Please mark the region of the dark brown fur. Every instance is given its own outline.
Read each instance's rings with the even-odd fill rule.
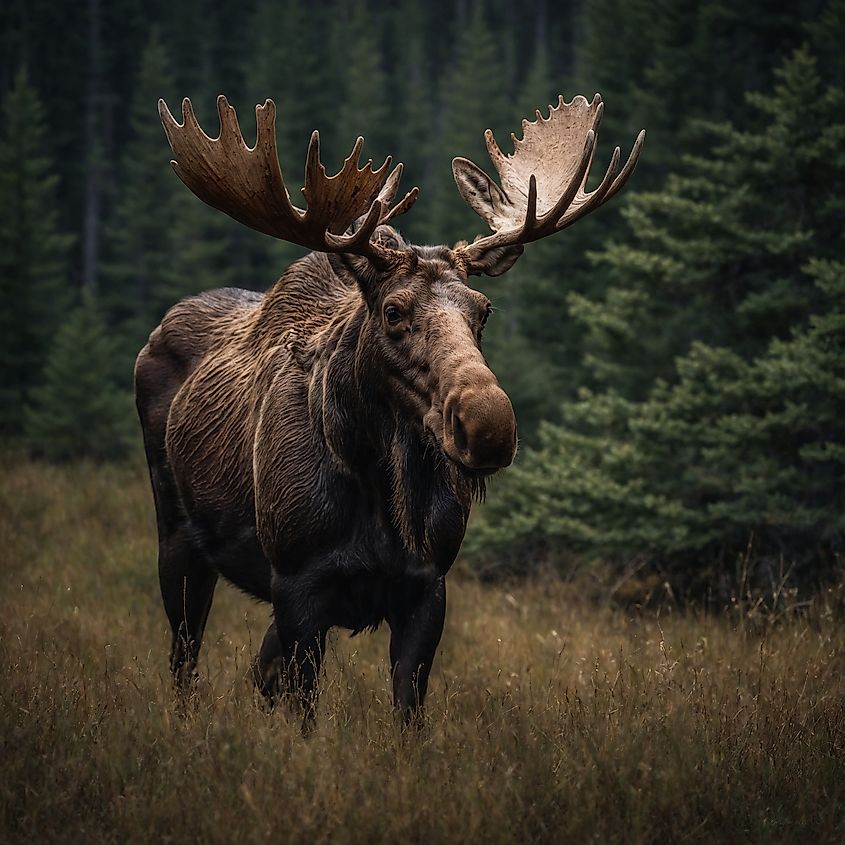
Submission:
[[[394,230],[384,226],[379,235],[398,245],[401,261],[379,272],[364,258],[314,253],[295,263],[265,295],[227,288],[184,300],[170,309],[138,357],[135,374],[137,399],[157,510],[162,594],[173,632],[171,668],[182,687],[191,681],[218,574],[257,598],[273,602],[274,617],[256,662],[256,682],[270,699],[286,693],[312,714],[326,630],[335,625],[358,631],[387,621],[391,629],[390,659],[397,707],[408,717],[423,699],[445,612],[445,577],[460,547],[473,497],[483,494],[486,475],[511,462],[517,443],[512,408],[480,353],[480,337],[490,302],[467,285],[466,270],[450,249],[408,246]]]

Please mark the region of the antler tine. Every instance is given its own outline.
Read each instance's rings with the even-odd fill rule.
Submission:
[[[378,199],[388,208],[389,208],[395,196],[404,169],[404,165],[400,162],[394,168],[387,177],[379,194]]]
[[[488,222],[494,233],[460,248],[471,269],[490,249],[529,243],[559,231],[601,206],[621,190],[636,166],[644,140],[644,130],[639,134],[629,157],[619,174],[620,148],[615,149],[605,175],[595,190],[586,192],[586,183],[595,152],[595,141],[605,106],[597,93],[591,103],[579,95],[567,104],[561,95],[556,106],[550,106],[547,119],[538,109],[536,121],[523,120],[523,138],[514,138],[514,153],[507,155],[503,154],[490,130],[485,131],[485,142],[492,162],[500,176],[501,188],[476,165],[465,159],[454,159],[453,171],[460,192],[471,207]]]
[[[594,156],[595,144],[595,131],[591,128],[587,134],[580,161],[567,188],[561,195],[556,204],[544,215],[543,220],[547,224],[546,234],[554,233],[556,224],[562,217],[567,208],[569,208],[578,191],[586,181],[587,175]]]
[[[349,235],[337,235],[327,231],[326,238],[328,244],[336,248],[332,251],[368,254],[366,246],[380,222],[384,209],[380,201],[376,200],[372,205],[369,212],[357,231]]]
[[[626,162],[622,170],[617,176],[609,190],[604,202],[610,199],[623,188],[632,174],[638,162],[645,138],[645,131],[643,128],[639,133]]]
[[[575,222],[603,204],[606,200],[618,167],[620,155],[620,149],[617,145],[615,149],[605,175],[597,188],[589,194],[582,194],[575,197],[567,210],[559,220],[555,230],[559,231]]]
[[[228,135],[227,142],[236,145],[241,145],[246,147],[237,119],[235,109],[228,102],[224,95],[219,95],[217,102],[217,106],[220,124],[220,133],[219,137],[221,141]]]
[[[193,131],[200,132],[204,135],[206,134],[200,128],[194,112],[192,104],[189,98],[184,98],[182,102],[182,109],[183,123],[186,127],[190,126]]]
[[[528,192],[525,219],[523,226],[523,232],[528,233],[534,231],[538,227],[537,212],[537,187],[536,176],[532,174],[529,180],[529,188]]]
[[[174,155],[173,167],[180,179],[203,201],[258,231],[315,250],[327,252],[353,252],[373,259],[388,258],[390,250],[369,240],[379,224],[409,209],[416,197],[415,189],[393,208],[389,208],[397,189],[402,170],[401,164],[388,174],[391,161],[389,155],[378,169],[374,169],[371,160],[359,168],[363,139],[359,137],[341,169],[335,176],[329,177],[320,159],[319,133],[312,134],[307,153],[303,192],[308,208],[301,209],[293,205],[279,165],[275,129],[276,104],[269,99],[256,107],[256,144],[251,148],[244,141],[234,108],[221,94],[217,103],[221,130],[217,138],[211,138],[199,127],[189,98],[182,102],[182,124],[176,120],[163,100],[159,100],[159,114]],[[351,235],[343,234],[360,218],[365,219]]]
[[[392,213],[399,205],[391,207],[396,194],[401,177],[404,171],[404,166],[400,161],[387,178],[379,194],[378,198],[385,207],[386,215],[393,216]],[[411,193],[418,192],[418,188],[413,188],[402,201]]]
[[[404,165],[399,162],[389,175],[378,197],[384,208],[384,213],[380,223],[384,224],[407,211],[414,203],[418,197],[419,187],[414,187],[397,203],[391,206],[396,194],[400,180],[404,170]]]
[[[318,185],[321,179],[325,179],[327,175],[320,157],[320,138],[318,130],[314,130],[311,135],[306,155],[306,161],[304,177],[304,184],[302,192],[308,200],[308,194],[312,187]]]
[[[401,201],[392,207],[386,214],[381,223],[387,223],[394,218],[407,212],[413,205],[416,201],[419,195],[419,188],[415,186],[409,191],[406,194]]]

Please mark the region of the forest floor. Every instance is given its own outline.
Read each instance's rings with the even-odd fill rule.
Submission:
[[[840,588],[778,615],[741,602],[719,614],[671,609],[628,610],[579,598],[572,585],[550,582],[488,587],[459,574],[450,579],[447,627],[431,682],[426,724],[404,735],[395,724],[389,698],[386,630],[351,638],[341,631],[331,636],[317,727],[306,737],[281,708],[270,715],[259,706],[248,678],[249,665],[269,620],[269,609],[220,584],[210,618],[197,693],[183,715],[173,699],[167,669],[168,636],[156,578],[154,521],[147,481],[140,468],[53,468],[7,459],[0,463],[0,546],[3,558],[0,597],[0,842],[174,843],[193,842],[550,842],[845,842],[845,635]]]

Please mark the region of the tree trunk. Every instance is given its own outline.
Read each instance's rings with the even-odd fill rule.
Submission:
[[[100,92],[101,72],[100,15],[99,0],[88,0],[88,44],[89,52],[85,126],[86,168],[85,206],[83,230],[83,287],[91,291],[96,290],[99,254],[101,182],[100,157],[102,150],[98,137],[99,111],[102,104]]]

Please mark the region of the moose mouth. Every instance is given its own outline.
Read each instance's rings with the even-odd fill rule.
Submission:
[[[451,427],[453,441],[458,453],[458,458],[453,455],[441,443],[441,449],[451,463],[457,466],[462,473],[470,477],[487,477],[494,474],[504,467],[499,465],[489,466],[474,466],[468,463],[460,456],[469,454],[469,445],[467,435],[463,424],[453,409],[449,420]]]
[[[437,432],[424,425],[423,429],[426,441],[434,453],[445,459],[447,465],[455,468],[464,478],[479,480],[487,478],[497,473],[502,467],[488,467],[482,468],[472,467],[450,454],[444,446]]]
[[[423,428],[433,445],[464,475],[471,478],[484,478],[494,474],[511,463],[515,453],[515,425],[511,425],[502,435],[501,431],[486,429],[477,425],[470,426],[459,412],[457,402],[446,402],[446,409],[432,407],[423,419]]]

